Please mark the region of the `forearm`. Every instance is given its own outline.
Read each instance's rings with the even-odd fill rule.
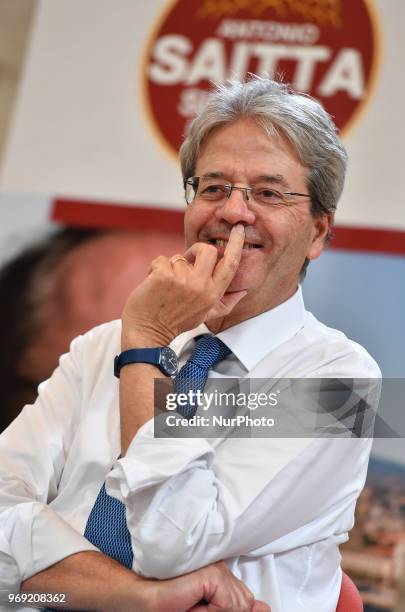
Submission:
[[[120,384],[120,411],[121,445],[121,454],[124,456],[132,440],[141,426],[153,417],[154,413],[154,377],[160,374],[155,366],[143,364],[132,364],[122,369]]]
[[[48,593],[66,593],[66,604],[51,603],[53,608],[64,608],[78,610],[94,610],[98,612],[123,612],[135,609],[141,611],[147,610],[145,594],[143,588],[144,580],[140,578],[133,572],[124,567],[114,560],[98,552],[85,551],[75,554],[68,557],[24,581],[21,586],[21,592]]]
[[[185,612],[191,609],[200,609],[199,603],[203,600],[212,604],[213,609],[234,611],[247,610],[258,612],[271,612],[266,605],[255,601],[253,595],[245,585],[232,575],[224,563],[219,563],[173,580],[163,581],[144,580],[115,561],[98,552],[86,552],[73,555],[25,581],[21,587],[21,592],[48,593],[66,593],[66,604],[51,603],[53,608],[102,612]]]

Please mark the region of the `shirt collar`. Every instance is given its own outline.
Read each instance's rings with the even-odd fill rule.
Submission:
[[[247,371],[251,371],[265,356],[293,336],[303,327],[306,313],[300,285],[293,296],[278,306],[261,314],[246,320],[219,333],[217,335],[231,350]],[[197,335],[211,333],[204,323],[197,328],[182,334],[172,342],[172,347],[179,355],[187,343]]]

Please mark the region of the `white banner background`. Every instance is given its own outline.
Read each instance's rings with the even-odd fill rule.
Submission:
[[[183,208],[180,173],[176,161],[161,144],[145,112],[141,79],[145,52],[150,33],[168,3],[164,0],[133,1],[85,0],[81,2],[67,2],[63,0],[40,0],[13,122],[0,176],[0,188],[9,191],[24,191],[86,199],[174,208]],[[337,222],[343,225],[405,230],[404,183],[403,179],[405,126],[401,114],[405,90],[403,74],[405,9],[403,0],[370,0],[378,13],[382,34],[381,69],[369,101],[345,138],[350,157],[347,185],[337,215]]]

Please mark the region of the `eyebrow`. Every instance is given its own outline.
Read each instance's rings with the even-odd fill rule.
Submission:
[[[288,187],[288,183],[285,178],[281,175],[279,174],[275,174],[277,175],[259,175],[257,178],[257,182],[268,182],[268,183],[280,185],[286,188]]]
[[[253,184],[257,182],[264,182],[279,185],[283,187],[288,188],[289,186],[287,182],[283,176],[279,174],[271,175],[273,174],[263,174],[255,177]],[[205,174],[200,177],[204,179],[211,178],[226,178],[225,173],[221,172],[210,172]]]
[[[210,173],[205,173],[205,174],[200,177],[202,178],[223,178],[225,177],[225,173],[221,172],[208,172]]]

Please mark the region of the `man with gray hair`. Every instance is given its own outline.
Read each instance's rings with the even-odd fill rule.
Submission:
[[[338,331],[326,327],[305,310],[299,284],[309,262],[320,255],[328,238],[337,202],[343,187],[347,157],[331,119],[318,102],[274,81],[253,77],[246,83],[237,82],[218,87],[192,125],[180,151],[186,200],[184,253],[153,260],[148,277],[130,294],[120,321],[104,325],[75,340],[52,377],[40,387],[36,407],[24,411],[0,440],[6,461],[0,475],[0,563],[14,585],[23,584],[24,591],[45,591],[52,576],[52,590],[75,592],[72,576],[92,567],[94,552],[115,558],[141,576],[165,580],[223,560],[257,597],[271,605],[273,612],[335,612],[341,581],[339,546],[352,528],[356,500],[364,484],[371,442],[368,438],[308,437],[202,437],[154,436],[154,424],[167,419],[167,412],[154,419],[154,380],[173,378],[174,391],[190,398],[178,408],[183,426],[196,416],[190,393],[201,393],[208,379],[265,379],[361,379],[381,376],[377,365],[363,348]],[[228,609],[250,609],[239,601]]]

